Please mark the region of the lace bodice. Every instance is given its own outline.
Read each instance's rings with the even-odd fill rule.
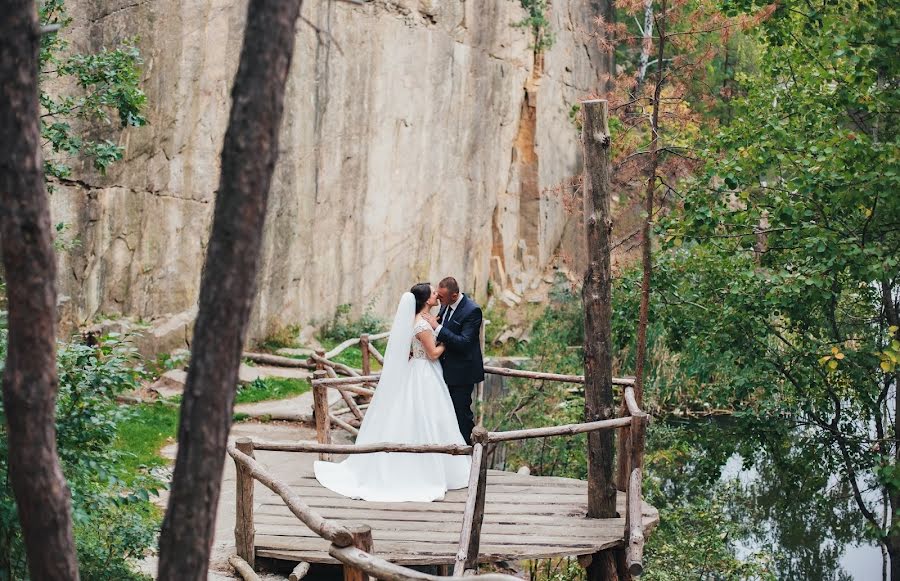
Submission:
[[[421,332],[426,330],[429,331],[433,331],[430,324],[426,320],[419,318],[414,325],[412,343],[411,347],[413,358],[418,359],[429,359],[423,345],[416,335]]]

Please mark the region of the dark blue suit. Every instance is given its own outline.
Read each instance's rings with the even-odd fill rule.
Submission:
[[[475,424],[472,409],[472,394],[475,384],[484,380],[483,358],[480,345],[480,333],[483,316],[480,307],[473,301],[464,295],[456,310],[450,314],[449,321],[443,325],[448,307],[442,307],[437,318],[443,323],[436,340],[447,347],[440,359],[442,365],[444,378],[449,390],[454,406],[460,430],[467,443],[471,443],[471,433]]]

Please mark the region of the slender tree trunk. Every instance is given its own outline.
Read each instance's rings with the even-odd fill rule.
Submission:
[[[612,418],[615,413],[612,390],[610,237],[612,225],[610,209],[610,141],[608,125],[608,106],[606,101],[585,101],[583,105],[584,116],[583,135],[585,174],[584,208],[587,237],[588,268],[585,274],[583,287],[584,329],[585,421],[594,421]],[[616,489],[613,481],[614,439],[612,431],[591,432],[588,437],[588,516],[594,518],[609,518],[615,516]]]
[[[646,79],[646,75],[649,64],[649,60],[652,49],[653,29],[653,0],[645,0],[644,5],[644,20],[640,61],[637,83],[636,96],[640,93],[640,89]],[[660,60],[657,64],[658,68],[663,64]]]
[[[647,347],[647,329],[649,322],[649,302],[652,267],[651,256],[652,247],[651,230],[656,182],[656,176],[659,163],[658,150],[660,97],[663,83],[663,62],[665,46],[665,32],[666,2],[663,0],[657,16],[659,20],[657,28],[659,32],[656,77],[652,104],[653,108],[651,116],[651,131],[652,137],[648,154],[648,177],[645,202],[645,216],[641,231],[642,267],[643,273],[642,277],[636,352],[635,377],[635,394],[638,405],[642,405]],[[630,447],[630,432],[622,431],[617,448],[618,457],[617,488],[625,492],[630,469],[629,455],[627,451]],[[620,408],[620,413],[627,414],[627,408],[623,399]]]
[[[295,25],[300,9],[301,1],[274,2],[263,0],[250,0],[240,62],[232,93],[233,104],[223,147],[221,176],[207,258],[202,277],[198,315],[192,345],[192,354],[182,406],[178,439],[179,445],[170,498],[160,537],[159,579],[165,581],[206,580],[227,439],[231,423],[238,369],[253,301],[269,188],[278,153],[278,136],[282,118],[284,94],[295,42]]]
[[[642,278],[635,373],[635,395],[639,406],[642,402],[647,346],[647,331],[649,315],[649,300],[652,265],[651,258],[652,243],[651,236],[651,224],[653,219],[654,197],[659,159],[659,120],[660,100],[663,81],[663,62],[665,46],[666,0],[662,0],[659,15],[658,29],[659,33],[657,75],[654,89],[653,108],[651,119],[651,129],[652,135],[649,151],[648,176],[645,205],[645,217],[641,233],[643,274]]]
[[[884,541],[890,556],[891,581],[900,581],[900,536],[894,522],[888,523],[887,531],[892,531]],[[895,387],[894,400],[894,424],[893,461],[895,466],[900,464],[900,393],[896,390],[900,389],[900,369],[894,371],[893,383]],[[883,307],[888,326],[900,327],[900,317],[894,299],[894,288],[888,280],[884,279],[881,284]],[[887,489],[886,494],[890,502],[890,511],[893,516],[900,508],[900,495],[894,490]],[[900,340],[900,330],[897,330],[892,338]]]
[[[78,570],[72,530],[70,493],[62,472],[56,446],[55,413],[57,389],[56,358],[56,321],[55,256],[52,248],[49,203],[45,188],[40,143],[38,92],[38,55],[40,35],[36,8],[33,2],[0,2],[0,140],[0,245],[6,277],[8,308],[8,351],[3,380],[3,393],[8,439],[9,474],[23,531],[31,579],[78,580]]]

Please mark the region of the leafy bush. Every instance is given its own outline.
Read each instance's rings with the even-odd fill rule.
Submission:
[[[297,339],[300,329],[298,326],[294,325],[284,326],[279,328],[257,344],[257,348],[261,351],[266,352],[274,352],[282,348],[289,348],[297,346]]]
[[[162,484],[149,474],[129,475],[127,484],[123,478],[123,454],[114,448],[118,426],[129,413],[116,404],[115,396],[123,391],[136,388],[143,372],[135,349],[112,335],[96,347],[73,343],[61,344],[58,353],[59,394],[57,400],[57,442],[60,460],[72,494],[74,528],[82,578],[101,581],[147,579],[134,571],[131,563],[153,545],[157,519],[148,499]],[[9,484],[6,424],[4,416],[0,432],[0,525],[0,579],[27,579],[28,575],[22,538],[13,493]],[[0,359],[5,361],[7,340],[5,327],[0,327]]]
[[[353,337],[358,337],[364,333],[374,334],[380,332],[385,326],[383,321],[374,313],[373,306],[369,305],[358,319],[354,319],[352,315],[352,304],[343,304],[338,306],[331,320],[323,325],[318,336],[324,341],[331,341],[340,342]]]
[[[551,47],[554,41],[553,33],[549,29],[550,22],[547,17],[547,13],[549,9],[550,0],[521,0],[522,7],[527,11],[528,15],[520,21],[513,24],[517,27],[530,28],[532,32],[534,43],[532,48],[537,52],[542,52]]]

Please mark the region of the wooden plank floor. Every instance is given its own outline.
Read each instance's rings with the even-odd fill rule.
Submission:
[[[587,482],[572,479],[530,476],[491,470],[488,474],[485,518],[479,558],[481,562],[589,554],[624,542],[624,517],[599,520],[586,518]],[[412,565],[452,563],[456,554],[467,490],[450,491],[442,502],[426,503],[379,503],[348,499],[321,487],[310,472],[286,480],[302,499],[325,517],[343,523],[366,523],[373,529],[374,553],[396,563]],[[337,563],[327,552],[329,543],[321,539],[291,514],[278,497],[257,483],[255,491],[255,541],[258,556],[298,562]],[[658,522],[658,511],[645,503],[643,507],[644,527],[648,530]],[[624,516],[626,498],[620,493],[617,502],[618,512]]]

